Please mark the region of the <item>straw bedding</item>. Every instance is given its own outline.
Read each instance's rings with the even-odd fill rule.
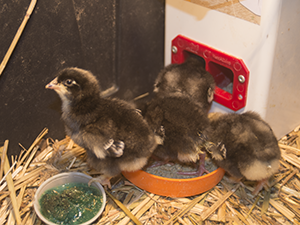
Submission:
[[[282,154],[280,170],[270,181],[271,187],[262,191],[256,196],[251,196],[255,182],[244,181],[240,183],[233,183],[226,175],[216,187],[200,195],[184,198],[171,198],[152,194],[138,188],[129,182],[121,175],[112,180],[112,189],[107,191],[108,200],[104,211],[94,224],[184,224],[188,225],[197,224],[300,224],[300,176],[299,172],[300,166],[300,132],[298,127],[279,141]],[[7,156],[9,145],[7,140],[0,149],[1,160],[0,175],[0,224],[43,224],[34,212],[33,205],[34,194],[39,186],[50,177],[61,172],[72,171],[79,171],[92,176],[98,176],[97,172],[88,168],[85,160],[86,156],[85,150],[75,144],[67,137],[60,141],[45,137],[48,131],[44,129],[38,136],[29,149],[23,149],[19,156],[14,156],[9,160]]]

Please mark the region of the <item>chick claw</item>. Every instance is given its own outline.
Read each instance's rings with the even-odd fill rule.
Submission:
[[[112,139],[111,139],[104,145],[104,149],[108,151],[109,156],[114,157],[121,157],[123,155],[123,151],[125,147],[125,145],[123,141],[115,141]]]
[[[103,146],[105,150],[107,150],[113,145],[114,141],[113,139],[109,139],[105,144],[104,142],[104,146]]]
[[[121,157],[123,155],[123,151],[125,146],[124,142],[120,141],[116,141],[108,150],[110,154],[110,156],[117,157]]]

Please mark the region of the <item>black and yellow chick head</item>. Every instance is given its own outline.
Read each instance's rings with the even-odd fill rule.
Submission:
[[[162,96],[172,94],[183,95],[191,97],[195,101],[204,105],[206,109],[212,103],[214,92],[215,86],[215,82],[211,74],[206,71],[203,64],[200,60],[196,58],[190,57],[184,63],[180,64],[171,64],[165,67],[159,74],[156,80],[154,87],[154,91],[157,95]]]
[[[51,89],[55,90],[63,101],[79,101],[90,96],[92,96],[100,94],[100,88],[98,82],[92,73],[88,71],[73,67],[64,69],[58,73],[57,77],[48,84],[46,86],[47,89]]]

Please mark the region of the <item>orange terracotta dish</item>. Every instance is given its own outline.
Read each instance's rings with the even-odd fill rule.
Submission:
[[[150,174],[142,170],[140,170],[133,172],[121,172],[127,179],[138,187],[152,193],[159,195],[171,197],[184,197],[196,195],[200,194],[209,190],[219,183],[223,177],[225,173],[224,169],[219,168],[208,174],[198,177],[194,178],[182,179],[177,179],[167,178]]]

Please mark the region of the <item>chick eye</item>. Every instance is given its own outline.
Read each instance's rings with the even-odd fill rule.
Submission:
[[[76,82],[74,80],[70,79],[69,79],[64,82],[66,86],[70,86],[74,84],[76,84]]]

